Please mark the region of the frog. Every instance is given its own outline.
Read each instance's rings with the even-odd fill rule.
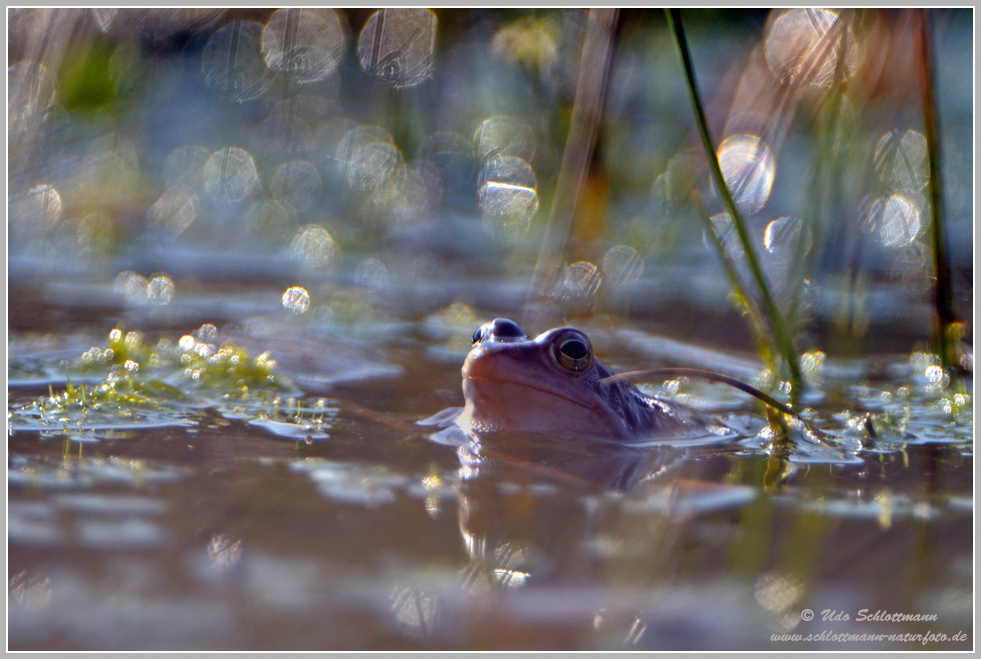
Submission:
[[[629,382],[615,377],[616,373],[596,358],[591,341],[583,331],[569,326],[550,329],[532,338],[515,322],[506,318],[496,318],[479,326],[473,334],[472,346],[462,366],[462,384],[465,406],[455,421],[458,426],[472,435],[513,432],[596,438],[621,442],[733,436],[733,431],[718,420],[676,401],[645,393]]]

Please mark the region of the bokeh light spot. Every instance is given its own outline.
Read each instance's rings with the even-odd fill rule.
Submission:
[[[383,143],[392,144],[392,137],[387,131],[377,126],[365,125],[354,127],[346,132],[338,144],[335,155],[338,160],[345,163],[351,162],[362,147],[374,143]]]
[[[400,151],[393,145],[387,142],[373,142],[364,145],[355,152],[348,164],[347,175],[349,185],[354,189],[363,191],[370,190],[376,190],[393,185],[397,176],[405,165]]]
[[[545,71],[555,64],[559,57],[559,48],[556,26],[550,21],[531,18],[524,18],[512,22],[498,30],[491,41],[491,50],[495,55],[503,58],[510,64],[515,65],[521,63],[535,71]]]
[[[480,188],[490,183],[507,183],[532,189],[536,189],[536,183],[534,173],[530,165],[521,158],[509,156],[498,156],[488,162],[481,171],[478,182]]]
[[[602,281],[602,277],[598,268],[589,261],[580,261],[567,266],[563,279],[563,285],[565,296],[576,298],[589,298],[595,295]]]
[[[475,132],[473,141],[475,153],[481,162],[485,162],[499,156],[514,156],[530,162],[534,155],[536,148],[536,144],[533,130],[527,123],[516,117],[502,115],[488,118],[482,122]]]
[[[319,270],[331,269],[336,265],[335,260],[339,252],[339,248],[328,230],[321,225],[308,225],[299,229],[291,242],[289,249],[289,255],[290,259],[308,269]]]
[[[389,278],[389,274],[388,269],[383,262],[375,258],[369,258],[360,262],[355,272],[355,281],[357,285],[367,289],[376,291],[382,289],[388,284]]]
[[[33,187],[23,196],[14,200],[12,204],[14,215],[18,221],[34,229],[46,230],[51,228],[61,219],[62,211],[62,199],[58,191],[51,185],[44,184]]]
[[[295,314],[303,314],[308,310],[310,303],[310,297],[307,291],[303,287],[295,286],[287,289],[282,296],[282,303],[285,308]]]
[[[288,205],[297,211],[304,211],[312,207],[320,193],[322,185],[321,178],[316,168],[310,163],[306,161],[291,161],[280,166],[275,173],[272,180],[270,193],[273,198]]]
[[[250,154],[242,148],[233,147],[221,149],[213,153],[204,166],[203,173],[205,187],[209,193],[222,200],[230,203],[240,201],[250,194],[253,189],[258,185],[258,179],[255,164]]]
[[[164,234],[173,237],[179,236],[194,222],[198,214],[198,197],[187,186],[177,185],[164,193],[150,208],[147,213],[147,219],[154,225],[162,230]]]
[[[802,85],[827,86],[833,81],[844,38],[844,74],[846,78],[854,71],[858,64],[858,48],[851,30],[834,11],[808,8],[788,10],[772,21],[767,33],[764,46],[767,61],[776,78],[781,82]]]
[[[292,8],[278,10],[270,18],[262,34],[262,48],[265,60],[269,68],[292,81],[301,84],[323,80],[336,70],[346,48],[346,33],[335,10],[322,8]]]
[[[792,258],[799,249],[801,255],[810,251],[811,243],[810,233],[800,218],[794,217],[783,217],[772,221],[768,224],[764,234],[764,247],[768,252],[785,260]]]
[[[535,190],[527,187],[501,182],[487,182],[480,191],[480,204],[483,218],[494,235],[506,243],[516,242],[527,233],[531,218],[538,208],[538,198]]]
[[[169,187],[182,183],[197,187],[203,184],[203,173],[204,167],[211,154],[204,146],[193,144],[189,144],[178,147],[169,153],[163,165],[163,181]]]
[[[263,28],[260,24],[249,21],[239,21],[232,24],[214,33],[205,47],[202,56],[201,69],[208,87],[239,102],[253,101],[263,95],[271,83],[270,73],[262,54],[262,36]]]
[[[929,174],[926,137],[914,130],[908,130],[904,132],[892,131],[882,136],[875,149],[874,160],[875,169],[880,181],[889,192],[919,191],[926,185]]]
[[[159,275],[152,278],[149,282],[146,289],[146,299],[152,303],[160,305],[165,305],[171,302],[175,294],[175,286],[172,280],[166,275]]]
[[[611,248],[604,256],[602,266],[604,281],[611,286],[620,286],[627,285],[639,279],[643,272],[644,266],[643,260],[637,250],[627,245],[619,245]]]
[[[726,183],[735,201],[743,213],[752,214],[761,210],[769,198],[775,176],[775,161],[769,149],[761,139],[755,136],[746,134],[729,137],[719,147],[719,163]]]
[[[877,198],[869,205],[864,217],[865,226],[885,247],[896,248],[906,246],[913,242],[923,229],[920,212],[917,203],[908,195],[898,193],[885,197]]]
[[[531,218],[537,210],[539,201],[535,187],[535,175],[529,164],[520,158],[511,156],[498,156],[487,162],[478,179],[479,185],[479,202],[484,220],[494,235],[506,243],[512,243],[524,236],[530,225]]]
[[[429,10],[417,8],[389,8],[377,12],[370,17],[362,31],[359,42],[359,59],[364,70],[369,74],[383,83],[395,88],[415,86],[431,77],[435,61],[435,44],[437,24],[436,16]]]
[[[113,286],[114,291],[123,295],[128,301],[141,303],[147,301],[148,289],[149,281],[144,277],[132,271],[123,271],[115,278]]]

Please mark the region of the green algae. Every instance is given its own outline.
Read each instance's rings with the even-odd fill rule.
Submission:
[[[216,346],[217,331],[212,325],[205,325],[193,335],[184,335],[176,342],[166,337],[154,342],[146,341],[142,333],[112,329],[105,345],[92,347],[74,359],[63,361],[59,366],[67,382],[63,388],[48,384],[48,394],[10,405],[8,411],[8,432],[33,431],[47,433],[60,431],[74,441],[93,441],[96,432],[156,427],[196,425],[206,409],[213,409],[226,418],[246,421],[263,420],[276,424],[274,434],[309,435],[326,439],[325,431],[336,412],[322,399],[307,407],[300,402],[301,392],[284,376],[275,371],[276,363],[267,353],[252,357],[247,350],[228,341]],[[85,384],[73,384],[71,375],[85,380]]]

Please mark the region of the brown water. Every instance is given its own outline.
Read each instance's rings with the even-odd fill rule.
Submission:
[[[931,401],[945,398],[898,358],[824,364],[816,409],[818,425],[843,437],[833,453],[798,438],[787,448],[754,434],[766,425],[755,404],[715,386],[682,383],[678,394],[745,430],[745,438],[699,446],[672,445],[633,449],[534,437],[497,437],[455,446],[426,439],[435,429],[415,422],[462,401],[459,370],[470,332],[455,337],[442,314],[338,330],[282,319],[283,309],[260,317],[285,372],[301,378],[313,358],[356,373],[353,381],[317,385],[304,404],[323,399],[337,413],[323,421],[318,439],[289,438],[213,406],[170,415],[186,424],[91,434],[17,431],[8,440],[10,649],[858,649],[969,648],[972,642],[972,429],[942,415]],[[57,289],[12,289],[11,371],[105,342],[99,322],[76,321],[71,332],[61,332],[40,351],[37,337],[59,331],[60,313],[84,320],[86,306],[135,328],[160,322],[160,309],[121,306],[110,292],[93,285],[72,304],[31,305],[57,295]],[[606,360],[620,368],[658,365],[637,348],[669,342],[614,316],[584,324]],[[876,441],[849,427],[836,415],[844,409],[883,409],[882,392],[912,383],[911,418],[900,432],[881,427]],[[884,636],[876,640],[781,640],[773,634],[821,634],[967,634],[963,641],[917,643]],[[154,333],[179,338],[182,316],[198,322],[203,297],[169,309],[171,325]],[[936,615],[933,621],[859,621],[864,611]],[[23,384],[10,390],[11,406],[45,395],[48,387]],[[864,391],[853,374],[892,367],[896,383],[863,377]],[[719,370],[745,368],[753,359],[733,353]],[[213,309],[234,295],[211,296]],[[707,346],[688,345],[695,356]]]

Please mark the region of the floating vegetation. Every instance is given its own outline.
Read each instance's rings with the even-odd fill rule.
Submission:
[[[892,386],[880,389],[867,386],[858,386],[853,388],[854,397],[859,409],[841,412],[836,418],[850,428],[859,429],[866,424],[866,415],[878,435],[868,448],[875,450],[892,450],[910,444],[939,443],[963,444],[969,447],[973,442],[973,396],[965,392],[960,392],[933,384],[920,386]]]
[[[276,365],[267,352],[251,358],[245,349],[228,343],[220,347],[186,334],[178,344],[179,363],[184,368],[176,375],[177,381],[190,384],[192,390],[213,394],[231,389],[244,391],[255,390],[270,392],[290,392],[295,390],[289,381],[273,372]]]
[[[190,424],[185,414],[178,411],[186,397],[177,390],[160,381],[138,381],[127,375],[118,375],[115,371],[104,382],[94,386],[68,384],[65,390],[56,394],[53,388],[49,388],[49,395],[38,398],[28,403],[13,406],[8,413],[9,432],[62,429],[65,433],[84,441],[84,432],[112,429],[118,430]]]
[[[73,360],[61,360],[56,368],[49,365],[48,375],[59,369],[66,382],[64,390],[49,384],[48,394],[8,407],[8,424],[11,433],[23,431],[55,432],[79,443],[127,436],[105,432],[157,427],[194,425],[202,410],[212,408],[226,418],[244,420],[291,439],[326,439],[326,430],[337,411],[322,398],[307,407],[301,401],[301,392],[286,378],[275,372],[276,363],[266,352],[252,358],[245,349],[228,342],[217,345],[218,331],[213,325],[205,325],[192,335],[185,335],[176,342],[164,337],[154,344],[145,341],[142,333],[112,330],[104,347],[92,347]],[[72,373],[81,376],[85,383],[72,383]]]
[[[895,364],[890,369],[893,379],[887,384],[873,385],[868,383],[849,385],[856,375],[837,363],[825,370],[825,354],[809,351],[800,360],[813,386],[828,384],[822,380],[840,380],[835,384],[845,393],[849,408],[837,411],[827,405],[826,394],[813,396],[815,408],[806,407],[801,410],[793,433],[804,441],[795,441],[791,461],[858,463],[858,452],[895,453],[912,444],[944,443],[970,448],[973,444],[973,396],[961,383],[953,383],[940,366],[938,356],[914,351],[907,363]],[[675,379],[665,380],[660,387],[642,386],[649,393],[701,408],[732,412],[745,406],[745,400],[732,391],[720,391],[718,384],[709,385],[697,382],[697,371],[691,370],[694,380],[684,370],[663,368],[650,371],[651,375],[676,375]],[[765,450],[781,435],[768,426],[740,443],[756,451]],[[623,378],[643,373],[623,373],[615,377]],[[737,416],[728,421],[741,428]],[[781,395],[786,396],[788,386],[781,387]]]
[[[290,440],[303,441],[308,444],[315,441],[329,438],[328,430],[339,409],[331,406],[321,397],[313,405],[303,406],[300,399],[292,397],[285,398],[278,396],[271,399],[269,395],[262,393],[250,395],[246,392],[237,397],[232,394],[225,394],[218,408],[221,414],[227,418],[239,418],[245,420],[251,425],[262,428],[276,436]]]

